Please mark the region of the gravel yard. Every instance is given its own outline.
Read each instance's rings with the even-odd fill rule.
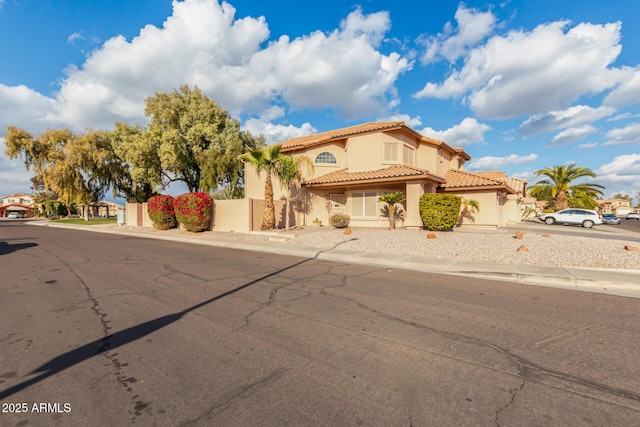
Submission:
[[[513,233],[501,232],[435,232],[437,239],[427,239],[427,231],[406,230],[352,229],[352,235],[346,235],[340,229],[330,229],[296,235],[288,244],[327,249],[339,244],[339,249],[352,251],[420,256],[441,259],[456,259],[476,262],[554,266],[570,266],[604,268],[640,269],[640,252],[625,251],[625,245],[640,246],[630,241],[556,235],[552,233],[524,233],[523,239],[516,239]],[[525,246],[529,252],[518,252],[519,246]]]

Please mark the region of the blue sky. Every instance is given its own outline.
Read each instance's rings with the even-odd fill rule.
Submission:
[[[640,16],[636,1],[571,0],[431,2],[366,0],[352,3],[334,0],[312,2],[236,0],[225,4],[214,0],[141,0],[133,2],[122,0],[0,0],[0,139],[8,126],[17,126],[37,134],[49,128],[110,129],[116,121],[145,124],[144,99],[156,92],[169,92],[183,84],[196,85],[242,121],[243,127],[255,134],[264,134],[271,143],[303,135],[376,120],[403,120],[419,132],[464,148],[474,159],[466,165],[467,170],[500,170],[535,183],[534,170],[571,161],[597,172],[596,182],[606,186],[607,197],[619,192],[635,195],[640,189]],[[0,153],[0,195],[29,190],[29,176],[21,160],[11,160]]]

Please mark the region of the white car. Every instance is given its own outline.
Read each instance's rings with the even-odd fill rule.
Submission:
[[[596,211],[592,210],[572,208],[568,208],[554,213],[546,214],[540,216],[539,219],[549,225],[557,224],[580,225],[586,228],[591,228],[595,225],[599,225],[603,224],[602,218],[600,216]]]
[[[19,218],[19,214],[16,212],[10,212],[7,217],[8,218],[13,219],[17,219]]]
[[[626,215],[626,220],[632,219],[639,220],[640,220],[640,214],[638,213],[630,213]]]

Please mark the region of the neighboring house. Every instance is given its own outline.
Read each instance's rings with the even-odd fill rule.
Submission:
[[[634,211],[633,207],[630,200],[624,199],[604,199],[602,200],[597,200],[599,212],[602,213],[612,213],[618,215],[626,215]]]
[[[16,193],[5,196],[2,197],[2,211],[1,216],[6,217],[12,212],[17,212],[21,216],[27,216],[29,215],[33,205],[33,197],[28,194],[20,192],[21,193]]]
[[[406,195],[403,217],[397,225],[407,227],[423,227],[419,209],[419,199],[425,193],[453,193],[479,202],[480,212],[475,215],[475,226],[500,226],[521,221],[521,199],[525,194],[526,181],[509,177],[501,172],[465,172],[464,163],[472,158],[462,149],[422,135],[401,122],[374,122],[287,140],[281,143],[283,153],[294,156],[305,155],[313,161],[315,168],[313,174],[305,177],[300,189],[292,189],[291,200],[290,225],[310,225],[316,218],[328,226],[331,215],[346,212],[351,218],[351,226],[389,227],[384,204],[377,199],[384,193],[400,191]],[[245,201],[231,201],[227,204],[216,201],[216,217],[213,225],[218,231],[255,229],[256,217],[261,211],[248,201],[264,199],[265,174],[258,176],[253,165],[245,163]],[[274,179],[274,199],[285,200],[286,192]],[[284,204],[280,202],[277,216],[281,225]],[[230,221],[228,215],[232,212],[237,221]],[[248,214],[242,214],[240,210],[247,210]]]

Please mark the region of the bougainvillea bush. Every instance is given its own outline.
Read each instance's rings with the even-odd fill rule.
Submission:
[[[178,196],[174,201],[174,207],[177,219],[180,224],[189,231],[194,232],[199,232],[208,230],[211,222],[213,209],[213,200],[211,196],[205,193],[199,192],[187,193]]]
[[[148,199],[148,213],[155,229],[166,230],[177,226],[177,222],[174,210],[174,198],[169,195],[157,195]]]

